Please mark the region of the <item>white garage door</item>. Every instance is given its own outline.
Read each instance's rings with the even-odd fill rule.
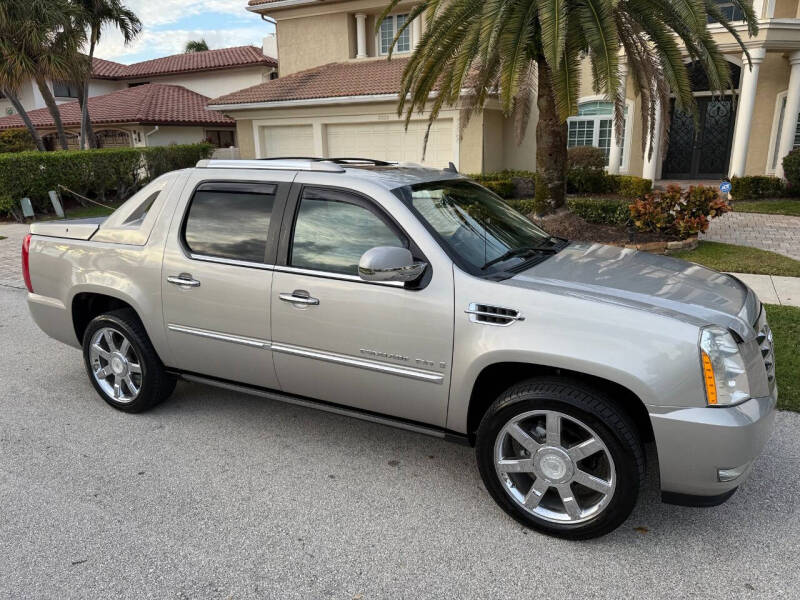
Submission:
[[[292,125],[288,126],[267,126],[261,128],[262,144],[265,158],[276,157],[301,157],[314,155],[313,130],[311,125]]]
[[[456,161],[453,152],[453,119],[439,119],[432,126],[427,147],[425,161],[422,161],[423,141],[428,121],[412,121],[406,131],[403,122],[389,122],[330,124],[326,125],[327,145],[327,155],[333,157],[360,157],[391,161],[424,162],[427,166],[446,167],[449,161]]]

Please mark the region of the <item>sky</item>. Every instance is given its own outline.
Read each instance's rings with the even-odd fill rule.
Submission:
[[[186,41],[205,39],[211,49],[251,44],[261,46],[263,36],[274,31],[274,26],[262,20],[260,15],[246,11],[247,0],[126,0],[125,4],[136,13],[143,24],[143,30],[136,40],[126,46],[119,32],[113,29],[104,30],[95,53],[97,57],[126,64],[183,52]]]

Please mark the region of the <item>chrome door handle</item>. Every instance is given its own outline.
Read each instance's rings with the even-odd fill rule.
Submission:
[[[291,293],[280,293],[279,296],[280,300],[294,304],[310,306],[311,305],[319,305],[320,301],[316,298],[310,296],[308,292],[304,290],[296,290]]]
[[[172,284],[187,287],[198,287],[201,285],[200,281],[193,279],[191,275],[186,273],[183,273],[177,276],[168,276],[167,281]]]

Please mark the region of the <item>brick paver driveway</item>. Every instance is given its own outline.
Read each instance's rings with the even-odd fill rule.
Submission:
[[[712,220],[708,231],[699,237],[704,240],[754,247],[775,252],[800,260],[800,217],[777,215],[731,212]]]
[[[23,224],[0,224],[0,236],[4,236],[7,238],[0,240],[0,285],[15,287],[20,288],[24,288],[24,283],[21,271],[21,248],[22,240],[29,230],[29,225]]]

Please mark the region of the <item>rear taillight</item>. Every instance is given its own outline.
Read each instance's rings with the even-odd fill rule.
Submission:
[[[31,238],[31,234],[27,234],[23,240],[22,247],[22,271],[25,284],[28,291],[33,293],[33,290],[31,282],[29,267],[29,251]]]

